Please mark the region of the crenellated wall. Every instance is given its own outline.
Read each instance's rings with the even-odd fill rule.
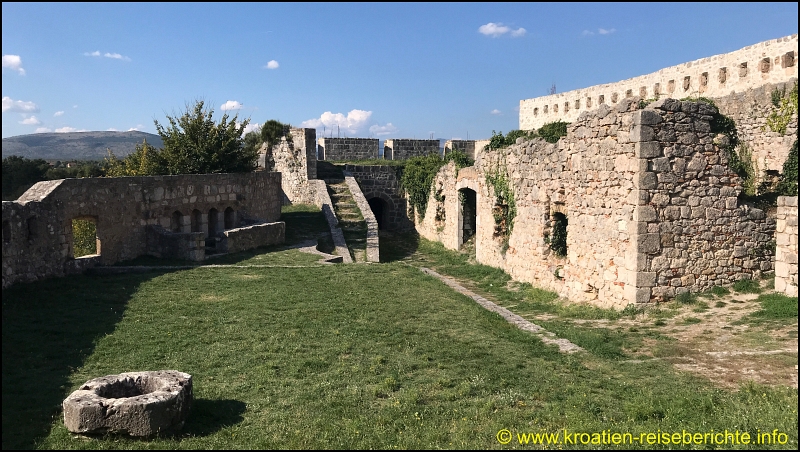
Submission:
[[[489,140],[447,140],[444,146],[444,154],[445,156],[454,149],[464,152],[470,159],[474,160],[477,154],[483,150],[485,146],[489,144]]]
[[[178,250],[181,246],[173,241],[186,239],[185,251],[190,254],[198,250],[191,245],[199,232],[203,237],[216,237],[224,231],[237,228],[245,224],[274,222],[279,220],[281,211],[281,173],[256,172],[254,173],[71,179],[40,182],[33,186],[16,201],[2,201],[3,234],[3,287],[22,281],[32,281],[51,276],[62,276],[75,268],[84,269],[80,262],[90,260],[103,266],[154,252],[152,248],[168,242]],[[88,219],[95,223],[99,257],[74,259],[72,219]],[[157,227],[163,234],[155,230],[148,233],[148,226]]]
[[[568,135],[553,145],[538,139],[478,154],[475,166],[456,171],[454,163],[444,166],[436,176],[424,219],[417,219],[416,228],[422,236],[440,241],[448,248],[459,249],[474,225],[476,259],[481,263],[505,269],[513,278],[555,291],[573,301],[587,301],[603,306],[622,308],[631,303],[667,299],[683,292],[697,292],[743,279],[756,277],[772,269],[773,256],[769,249],[776,223],[763,212],[738,201],[742,180],[728,167],[727,152],[719,149],[709,128],[713,110],[707,104],[664,100],[639,111],[638,99],[623,99],[613,108],[605,104],[576,118],[568,128]],[[494,216],[503,209],[489,180],[498,174],[508,179],[517,208],[512,231],[506,242]],[[558,256],[550,246],[556,221],[567,221],[566,256]],[[475,218],[469,218],[471,195],[475,201]]]
[[[320,160],[331,161],[356,160],[377,159],[379,154],[379,140],[370,138],[323,138],[318,139],[318,156]]]
[[[439,155],[439,140],[396,139],[388,139],[384,141],[384,159],[389,160],[405,160],[412,157],[421,156],[433,153]]]
[[[520,129],[529,130],[541,127],[545,123],[557,121],[573,122],[582,112],[598,108],[602,104],[614,105],[624,99],[635,97],[643,99],[662,97],[681,98],[692,96],[715,98],[727,96],[733,93],[742,93],[769,84],[784,83],[797,78],[798,34],[755,44],[733,52],[709,57],[662,69],[656,72],[613,83],[606,84],[520,101]]]

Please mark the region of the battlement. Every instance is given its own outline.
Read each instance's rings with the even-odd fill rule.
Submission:
[[[644,99],[664,97],[679,98],[694,96],[714,98],[739,93],[768,84],[784,83],[797,78],[798,34],[755,44],[733,52],[709,57],[665,68],[653,73],[621,81],[520,101],[519,129],[526,130],[538,128],[547,123],[556,121],[573,122],[582,112],[595,109],[604,104],[613,105],[626,98],[638,97]]]

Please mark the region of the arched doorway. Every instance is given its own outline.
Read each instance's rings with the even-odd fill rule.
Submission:
[[[476,234],[477,222],[477,193],[473,190],[468,188],[464,188],[459,190],[458,194],[459,198],[458,239],[458,246],[459,248]]]
[[[386,217],[388,212],[387,203],[382,199],[378,197],[375,197],[368,200],[368,203],[376,219],[378,226],[379,230],[384,230],[387,224]]]

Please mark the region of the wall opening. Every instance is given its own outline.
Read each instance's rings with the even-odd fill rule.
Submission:
[[[3,220],[2,225],[2,233],[3,243],[7,243],[6,244],[11,242],[11,234],[10,221],[8,220]]]
[[[192,211],[191,218],[191,232],[202,232],[202,213],[196,209]]]
[[[236,226],[235,215],[235,211],[229,206],[224,212],[224,229],[228,230],[229,229],[234,229]]]
[[[461,248],[464,243],[468,242],[471,238],[475,236],[477,227],[477,195],[475,191],[469,188],[459,189],[459,228],[458,247]]]
[[[368,200],[368,203],[372,212],[375,217],[379,230],[384,230],[387,224],[386,217],[388,210],[386,203],[384,200],[378,197],[375,197]]]
[[[97,236],[97,219],[94,217],[78,217],[72,219],[72,244],[73,258],[77,258],[89,255],[97,255],[101,254],[101,245],[100,240]]]
[[[33,216],[26,220],[27,238],[30,242],[36,239],[38,235],[38,221],[37,217]]]
[[[566,215],[556,211],[552,216],[551,223],[551,229],[549,239],[549,245],[554,254],[559,257],[565,257],[567,254],[567,231],[568,221]]]
[[[177,233],[182,232],[183,216],[180,211],[175,211],[172,215],[170,223],[170,228],[172,232]]]
[[[218,228],[219,214],[217,209],[213,208],[209,210],[208,217],[208,237],[212,238],[216,236],[218,232]]]

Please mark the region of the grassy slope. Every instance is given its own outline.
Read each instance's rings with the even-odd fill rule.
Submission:
[[[675,371],[665,362],[624,363],[621,345],[567,357],[415,269],[399,262],[381,265],[317,266],[305,268],[198,269],[141,275],[63,278],[15,287],[3,292],[3,447],[86,448],[498,448],[495,434],[504,427],[516,432],[561,431],[641,431],[778,430],[789,433],[790,447],[797,447],[797,390],[747,385],[737,392],[712,388],[707,382]],[[144,441],[112,436],[87,440],[68,434],[58,411],[61,400],[85,380],[119,371],[175,369],[194,374],[196,404],[182,433]],[[551,305],[551,294],[526,288],[518,292],[506,291],[504,274],[485,267],[463,265],[458,257],[427,242],[414,244],[415,250],[394,250],[385,256],[431,266],[460,278],[473,278],[475,289],[507,302],[518,298],[543,311]],[[571,339],[596,332],[570,325],[563,333]],[[258,263],[283,262],[281,253],[261,256]]]

